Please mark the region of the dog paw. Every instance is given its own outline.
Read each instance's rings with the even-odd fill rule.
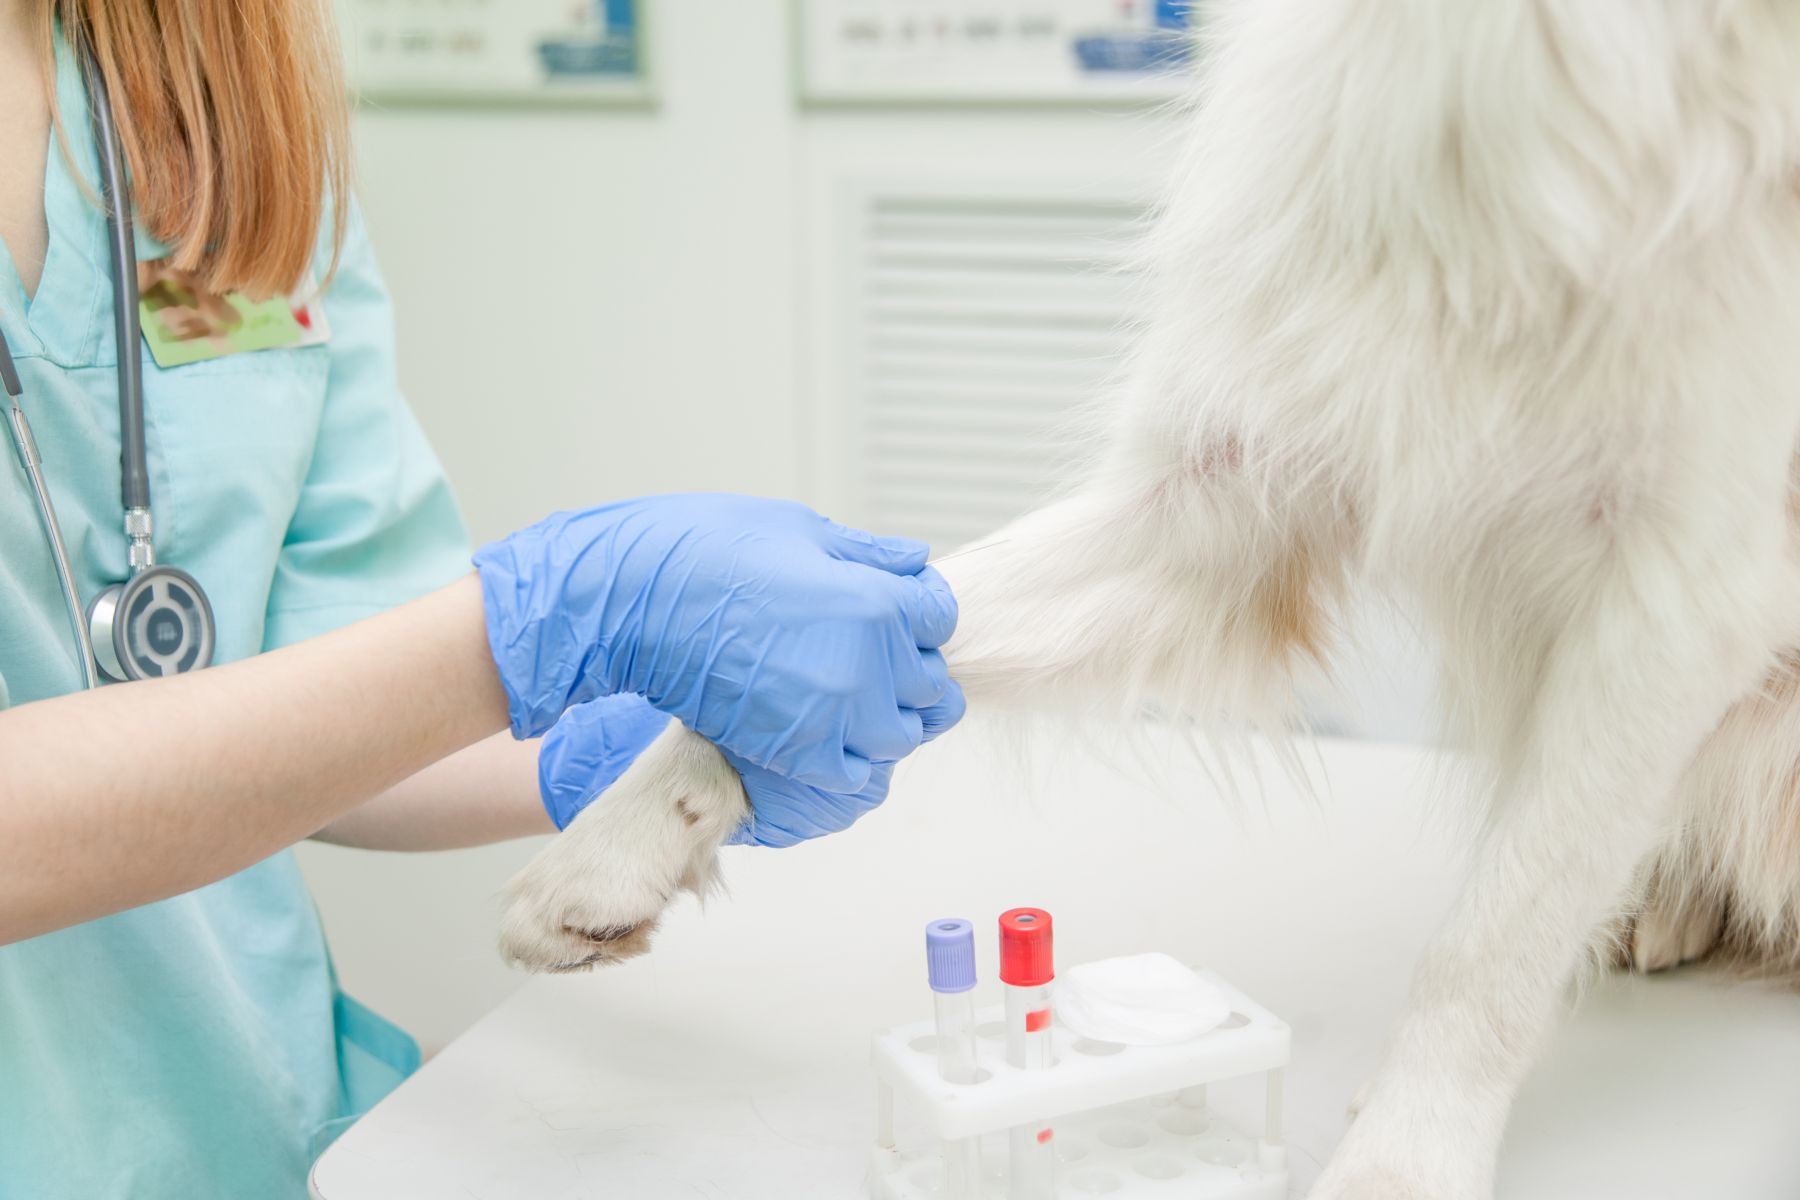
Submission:
[[[508,963],[536,972],[567,973],[621,962],[647,952],[663,911],[684,890],[704,895],[717,881],[717,847],[748,813],[740,779],[714,746],[674,723],[611,788],[593,802],[507,884],[500,930],[500,951]]]
[[[1653,893],[1645,909],[1631,925],[1627,940],[1630,967],[1637,972],[1649,973],[1670,969],[1703,957],[1716,947],[1723,936],[1725,924],[1725,904],[1713,897],[1691,897],[1673,902],[1663,895]]]
[[[1376,1170],[1336,1179],[1322,1178],[1308,1194],[1308,1200],[1435,1200],[1400,1176],[1386,1170]]]
[[[1465,1108],[1460,1115],[1469,1119],[1447,1120],[1443,1105],[1394,1104],[1394,1085],[1379,1076],[1357,1095],[1355,1119],[1308,1196],[1308,1200],[1492,1200],[1492,1170],[1500,1125],[1496,1120],[1492,1139],[1477,1132],[1489,1122]],[[1414,1095],[1414,1089],[1403,1089],[1401,1095]]]
[[[607,863],[571,855],[547,856],[548,851],[522,870],[507,886],[500,930],[501,955],[509,964],[535,972],[568,973],[621,962],[647,952],[661,916],[679,888],[674,877],[659,885],[652,873],[636,872],[630,882],[620,883],[617,875],[587,873],[589,865],[605,871]]]
[[[1347,1158],[1340,1149],[1307,1196],[1307,1200],[1492,1200],[1491,1187],[1467,1177],[1453,1180],[1440,1177],[1424,1160],[1414,1163],[1398,1159],[1388,1163],[1364,1161],[1368,1156],[1353,1152]]]
[[[1321,1179],[1308,1194],[1308,1200],[1453,1200],[1450,1196],[1437,1194],[1393,1171],[1377,1168],[1332,1178],[1329,1174]]]

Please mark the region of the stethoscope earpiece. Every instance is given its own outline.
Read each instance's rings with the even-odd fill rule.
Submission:
[[[89,605],[87,616],[97,664],[109,682],[163,677],[201,669],[211,664],[215,646],[215,623],[210,603],[200,585],[186,572],[167,566],[152,566],[133,576],[128,582],[103,589]]]

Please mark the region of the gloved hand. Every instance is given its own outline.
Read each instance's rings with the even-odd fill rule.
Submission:
[[[961,698],[937,650],[955,629],[956,603],[943,579],[925,566],[927,547],[910,539],[879,538],[834,524],[799,504],[731,495],[680,495],[643,498],[554,516],[478,552],[490,646],[507,692],[514,736],[535,736],[551,726],[566,708],[601,695],[634,692],[747,763],[837,794],[856,794],[871,783],[871,763],[897,760],[921,744],[926,726],[947,727],[961,711]]]
[[[741,776],[752,811],[751,818],[728,839],[728,844],[752,844],[770,847],[785,847],[842,830],[885,801],[895,763],[887,761],[872,762],[869,782],[852,794],[838,793],[800,783],[745,761],[727,750],[724,756]],[[928,742],[957,723],[965,713],[962,692],[953,685],[943,701],[924,713],[923,741]]]
[[[613,783],[665,728],[670,719],[638,696],[618,694],[571,707],[544,737],[539,756],[540,793],[552,819],[561,830]],[[782,847],[843,830],[886,798],[894,763],[873,762],[868,783],[854,794],[840,794],[801,784],[749,763],[726,750],[725,756],[742,778],[753,816],[728,839],[729,843]],[[927,741],[961,717],[960,697],[956,706],[925,730]]]
[[[539,749],[538,772],[541,799],[554,824],[560,831],[621,776],[666,727],[672,719],[635,695],[619,695],[600,698],[569,708],[545,736]]]
[[[783,848],[843,830],[885,801],[895,763],[879,761],[872,763],[868,783],[854,794],[833,793],[797,782],[741,760],[727,751],[724,755],[739,772],[753,813],[727,840],[727,844]]]

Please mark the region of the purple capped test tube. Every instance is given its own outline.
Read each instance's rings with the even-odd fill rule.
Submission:
[[[974,955],[974,930],[970,920],[944,919],[928,923],[926,934],[929,983],[935,997],[936,1041],[940,1076],[949,1083],[967,1085],[978,1081],[973,995],[976,978]],[[975,1200],[981,1195],[982,1183],[979,1138],[965,1138],[944,1145],[944,1195],[951,1200]]]

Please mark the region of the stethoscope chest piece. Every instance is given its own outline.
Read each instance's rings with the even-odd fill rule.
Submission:
[[[205,668],[211,663],[215,647],[215,618],[206,594],[194,578],[178,568],[158,565],[141,570],[125,583],[104,589],[90,603],[87,614],[96,662],[108,680],[121,681],[163,677]]]
[[[122,151],[101,74],[84,46],[83,62],[102,167],[102,194],[107,210],[119,379],[121,500],[131,576],[126,582],[103,589],[84,610],[40,457],[20,400],[24,388],[4,335],[0,333],[0,391],[10,400],[6,413],[18,459],[30,483],[72,627],[85,687],[97,687],[100,675],[113,682],[168,677],[208,667],[215,653],[216,629],[212,607],[199,583],[184,571],[156,563],[144,419],[135,245]]]

